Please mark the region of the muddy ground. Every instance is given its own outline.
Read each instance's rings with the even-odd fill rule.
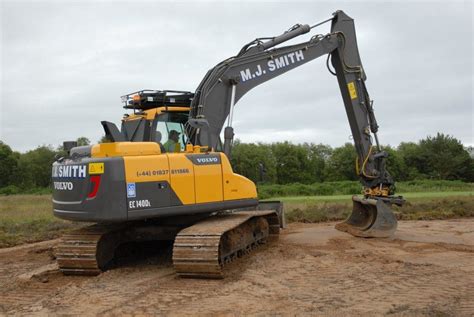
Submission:
[[[58,272],[54,262],[54,248],[58,240],[0,250],[0,315],[157,315],[380,315],[403,316],[419,315],[440,316],[474,316],[474,219],[443,221],[420,221],[400,222],[398,231],[393,239],[361,239],[336,231],[333,223],[313,224],[291,224],[282,234],[279,241],[258,248],[249,257],[235,261],[226,269],[226,278],[222,280],[190,280],[175,277],[171,262],[171,245],[162,243],[130,244],[118,249],[118,257],[110,270],[96,277],[67,277]]]

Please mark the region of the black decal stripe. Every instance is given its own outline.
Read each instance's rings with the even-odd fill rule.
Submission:
[[[127,198],[127,207],[129,211],[140,209],[157,208],[175,206],[183,205],[179,198],[171,187],[171,185],[166,181],[153,181],[151,182],[143,182],[135,183],[135,188],[136,196],[132,198]],[[142,201],[147,199],[150,203],[150,207],[140,207],[130,208],[129,201]]]

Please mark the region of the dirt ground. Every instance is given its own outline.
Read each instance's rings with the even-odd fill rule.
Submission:
[[[282,234],[279,241],[260,247],[249,256],[238,260],[228,266],[224,280],[190,280],[175,277],[171,262],[171,245],[151,243],[126,245],[119,250],[117,259],[110,270],[96,277],[67,277],[58,272],[54,260],[54,248],[58,240],[44,242],[7,249],[0,249],[0,315],[180,315],[317,315],[468,316],[474,316],[474,219],[442,221],[420,221],[400,222],[398,231],[393,239],[359,239],[335,230],[334,223],[312,224],[291,224]]]

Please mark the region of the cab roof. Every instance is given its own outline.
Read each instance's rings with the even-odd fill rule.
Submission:
[[[144,111],[155,108],[166,107],[190,107],[194,94],[194,93],[187,91],[165,90],[155,90],[145,89],[122,96],[121,97],[125,109],[131,109]]]

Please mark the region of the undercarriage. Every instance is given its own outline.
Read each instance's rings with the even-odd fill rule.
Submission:
[[[253,211],[244,211],[221,213],[208,216],[171,218],[164,221],[153,221],[128,222],[117,224],[97,224],[76,230],[63,236],[62,241],[58,247],[56,255],[60,271],[67,275],[97,275],[106,270],[108,266],[114,257],[115,250],[122,244],[129,242],[152,241],[174,241],[173,250],[173,264],[177,274],[182,277],[223,278],[223,266],[231,261],[248,253],[254,248],[261,244],[278,237],[280,226],[279,213],[274,210],[265,210]]]

